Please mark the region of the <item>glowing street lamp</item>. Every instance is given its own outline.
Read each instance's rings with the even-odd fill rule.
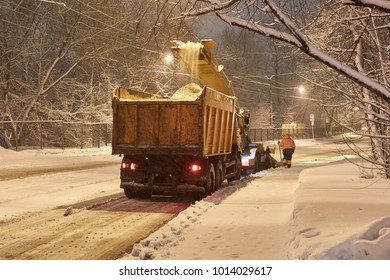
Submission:
[[[305,88],[303,86],[299,86],[298,88],[298,92],[301,94],[303,94],[305,92]]]
[[[168,54],[164,57],[164,61],[167,63],[172,63],[172,62],[174,59],[173,55],[169,54]]]

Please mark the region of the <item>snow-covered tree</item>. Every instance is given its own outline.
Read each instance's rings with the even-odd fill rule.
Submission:
[[[365,132],[355,131],[372,139],[372,158],[364,157],[368,160],[373,162],[382,169],[388,178],[390,178],[390,123],[390,91],[389,78],[390,74],[389,51],[390,42],[388,17],[390,10],[390,1],[360,0],[320,0],[315,2],[302,0],[272,0],[254,1],[232,0],[220,1],[207,0],[203,1],[192,1],[193,5],[183,13],[181,17],[190,17],[213,13],[227,24],[249,30],[256,34],[269,37],[285,43],[298,49],[303,53],[320,62],[327,67],[324,71],[332,76],[331,82],[323,85],[328,87],[332,95],[336,94],[353,107],[358,107],[365,116],[368,130]]]
[[[170,27],[178,23],[159,24],[156,17],[160,7],[158,3],[138,0],[113,2],[105,0],[90,1],[80,0],[48,1],[5,0],[0,2],[0,121],[8,122],[0,132],[0,144],[8,146],[12,146],[11,139],[16,142],[26,128],[26,124],[19,121],[59,120],[78,122],[103,122],[111,119],[110,95],[115,86],[137,87],[146,91],[154,91],[163,94],[170,91],[170,83],[175,77],[174,72],[162,63],[161,57],[164,50],[169,49],[171,36]],[[183,33],[188,28],[183,25],[180,29]]]
[[[10,130],[2,130],[2,139],[10,145],[9,140],[11,136],[16,142],[23,133],[25,126],[24,122],[17,128],[17,121],[25,121],[59,119],[67,121],[90,120],[101,104],[97,108],[92,108],[95,104],[85,101],[87,95],[96,100],[101,97],[96,97],[97,92],[93,89],[98,84],[99,62],[104,61],[104,54],[101,50],[101,44],[96,44],[96,39],[111,28],[111,24],[101,22],[98,15],[93,7],[83,2],[73,1],[60,2],[40,1],[7,0],[1,2],[0,35],[0,50],[1,54],[0,75],[0,105],[2,109],[0,113],[0,120],[9,122]],[[85,120],[80,112],[89,110],[89,117]]]

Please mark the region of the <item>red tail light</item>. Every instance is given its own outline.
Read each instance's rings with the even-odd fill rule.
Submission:
[[[201,166],[196,164],[192,164],[194,165],[190,165],[190,170],[194,172],[199,171],[201,170]]]
[[[135,170],[139,167],[138,166],[136,163],[126,162],[122,162],[122,166],[121,164],[122,169],[126,169]]]

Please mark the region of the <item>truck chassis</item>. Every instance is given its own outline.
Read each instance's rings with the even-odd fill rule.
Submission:
[[[236,152],[230,155],[203,157],[194,156],[162,155],[133,156],[129,155],[124,155],[121,167],[121,183],[120,187],[124,189],[125,195],[129,198],[150,198],[153,194],[176,193],[194,193],[202,195],[208,195],[221,188],[223,180],[231,181],[240,179],[241,173],[240,154]]]

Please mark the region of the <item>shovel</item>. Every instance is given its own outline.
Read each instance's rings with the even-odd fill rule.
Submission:
[[[279,143],[280,145],[280,141],[278,141],[278,145],[280,157],[280,161],[279,166],[282,166],[282,154],[281,149]]]

